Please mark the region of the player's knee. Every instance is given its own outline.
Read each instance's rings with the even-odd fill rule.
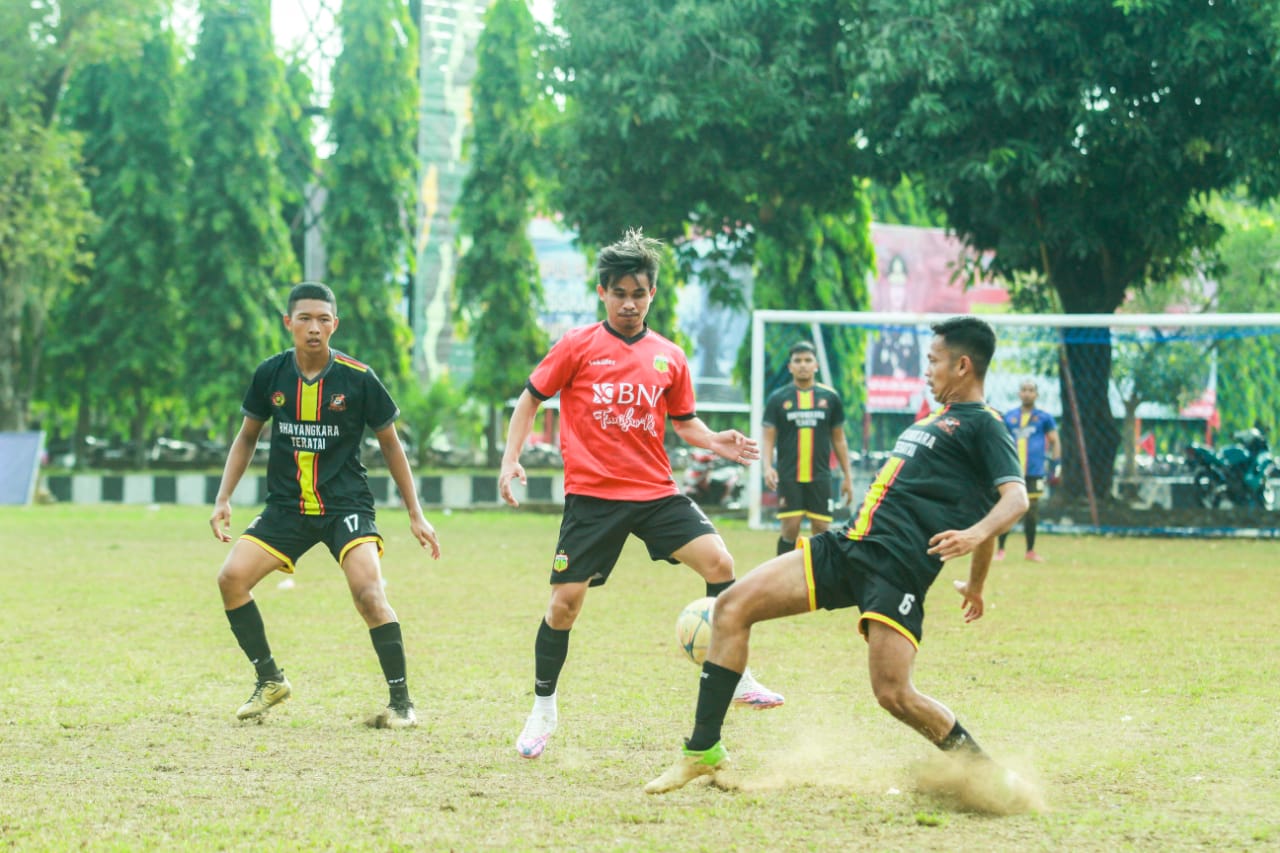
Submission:
[[[217,577],[217,584],[224,601],[247,593],[249,589],[243,578],[230,563],[225,563],[221,568]]]
[[[548,625],[557,630],[567,630],[572,627],[582,609],[582,599],[553,597],[548,607],[546,620]]]
[[[353,590],[353,599],[358,612],[371,624],[380,624],[395,620],[391,611],[380,581],[373,581]]]
[[[726,581],[734,578],[734,559],[725,547],[718,547],[713,553],[702,573],[705,579],[712,582]]]
[[[897,719],[906,720],[910,718],[914,691],[908,686],[892,682],[873,685],[875,697],[880,706]]]
[[[717,597],[713,611],[712,626],[713,634],[719,630],[731,631],[738,630],[748,623],[748,613],[740,587],[736,585],[726,590]]]

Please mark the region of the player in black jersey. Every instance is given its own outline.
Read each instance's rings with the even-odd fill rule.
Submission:
[[[416,715],[408,692],[401,626],[384,593],[380,565],[383,543],[375,524],[374,502],[358,455],[364,428],[372,429],[409,515],[411,534],[438,559],[440,550],[436,532],[423,515],[410,466],[394,425],[400,411],[371,368],[329,347],[330,337],[338,326],[336,300],[327,285],[307,281],[292,288],[283,322],[292,335],[295,347],[268,359],[257,367],[242,405],[243,424],[229,452],[210,524],[219,541],[230,542],[231,496],[249,464],[266,421],[274,420],[268,463],[268,492],[265,511],[254,519],[230,551],[217,578],[232,632],[258,673],[253,695],[237,712],[238,719],[256,719],[290,696],[291,687],[271,653],[252,589],[274,570],[293,573],[296,560],[322,540],[343,569],[357,610],[365,620],[390,691],[390,704],[368,722],[383,729],[416,726]]]
[[[852,504],[853,494],[849,452],[844,436],[844,406],[834,388],[815,382],[818,365],[815,346],[808,341],[798,341],[789,349],[788,367],[794,380],[769,396],[763,413],[762,456],[764,485],[777,491],[780,532],[776,553],[781,554],[794,549],[803,521],[807,516],[813,535],[825,531],[832,520],[831,470],[830,457],[833,449],[842,470],[841,492],[844,499]],[[778,452],[774,467],[774,447]]]
[[[814,536],[800,549],[776,557],[751,572],[716,600],[711,643],[700,681],[694,728],[679,761],[645,788],[650,794],[673,790],[702,775],[714,775],[727,759],[720,733],[733,686],[747,662],[751,626],[760,621],[816,610],[859,607],[859,627],[868,645],[871,687],[881,706],[942,749],[981,758],[981,766],[996,770],[947,707],[916,690],[911,677],[922,629],[924,595],[946,562],[971,553],[968,581],[955,581],[966,623],[983,616],[983,589],[998,534],[1008,530],[1029,506],[1019,458],[999,413],[984,403],[984,377],[996,345],[992,327],[975,317],[958,317],[935,325],[926,377],[939,408],[904,431],[857,512],[843,529]],[[1018,787],[1017,778],[1001,770],[995,775],[1004,785]]]

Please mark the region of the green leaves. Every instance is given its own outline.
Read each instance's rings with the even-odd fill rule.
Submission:
[[[537,158],[541,141],[536,76],[535,28],[524,0],[495,0],[486,14],[485,27],[477,47],[477,68],[473,86],[474,127],[467,148],[471,161],[458,206],[460,233],[471,244],[460,260],[455,288],[462,335],[474,342],[475,364],[469,390],[489,406],[500,406],[518,394],[533,364],[545,353],[547,338],[536,323],[543,296],[540,272],[526,231],[535,200]]]
[[[329,269],[328,281],[338,298],[342,327],[333,345],[377,366],[379,373],[391,379],[408,375],[411,338],[407,323],[398,311],[404,284],[412,273],[411,222],[415,209],[417,117],[417,31],[410,21],[404,0],[346,0],[337,19],[343,35],[343,50],[334,66],[330,132],[335,149],[327,164],[326,184],[329,192],[324,213],[325,235]]]

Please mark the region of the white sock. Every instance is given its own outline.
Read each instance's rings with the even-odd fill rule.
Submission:
[[[558,715],[557,710],[557,698],[555,693],[548,696],[535,695],[533,712],[550,719],[557,719]]]

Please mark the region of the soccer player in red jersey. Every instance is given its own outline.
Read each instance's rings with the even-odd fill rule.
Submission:
[[[423,515],[410,466],[396,431],[397,406],[372,369],[329,346],[338,325],[336,301],[328,285],[306,281],[292,288],[283,322],[292,335],[294,347],[269,358],[257,367],[242,404],[243,424],[228,453],[210,524],[217,539],[230,543],[231,497],[252,459],[258,438],[268,419],[274,423],[268,460],[266,506],[234,544],[217,577],[231,631],[258,673],[255,691],[236,713],[239,719],[257,719],[291,695],[291,686],[274,659],[252,589],[275,570],[293,573],[295,561],[314,545],[323,541],[344,572],[357,610],[364,619],[389,688],[390,704],[368,722],[378,728],[408,728],[417,724],[409,694],[401,626],[385,596],[379,565],[384,543],[375,523],[374,503],[359,456],[364,429],[372,429],[408,512],[411,534],[436,559],[441,554],[436,531]]]
[[[588,587],[605,584],[629,534],[644,540],[652,559],[684,563],[705,579],[707,595],[715,597],[734,583],[733,559],[708,517],[676,486],[663,442],[667,417],[682,440],[745,466],[759,458],[758,443],[736,430],[712,431],[696,415],[692,376],[683,350],[646,326],[645,318],[656,290],[661,243],[630,230],[621,240],[601,250],[596,262],[597,292],[606,309],[606,321],[568,331],[534,370],[512,413],[499,481],[500,496],[513,507],[519,504],[512,492],[512,479],[527,480],[519,459],[540,404],[559,392],[566,496],[561,528],[552,567],[550,602],[535,639],[535,705],[518,739],[516,752],[527,759],[540,757],[558,722],[556,685],[567,654],[569,634],[585,600]],[[761,709],[781,705],[783,697],[758,685],[748,670],[739,678],[733,698],[740,704]]]

